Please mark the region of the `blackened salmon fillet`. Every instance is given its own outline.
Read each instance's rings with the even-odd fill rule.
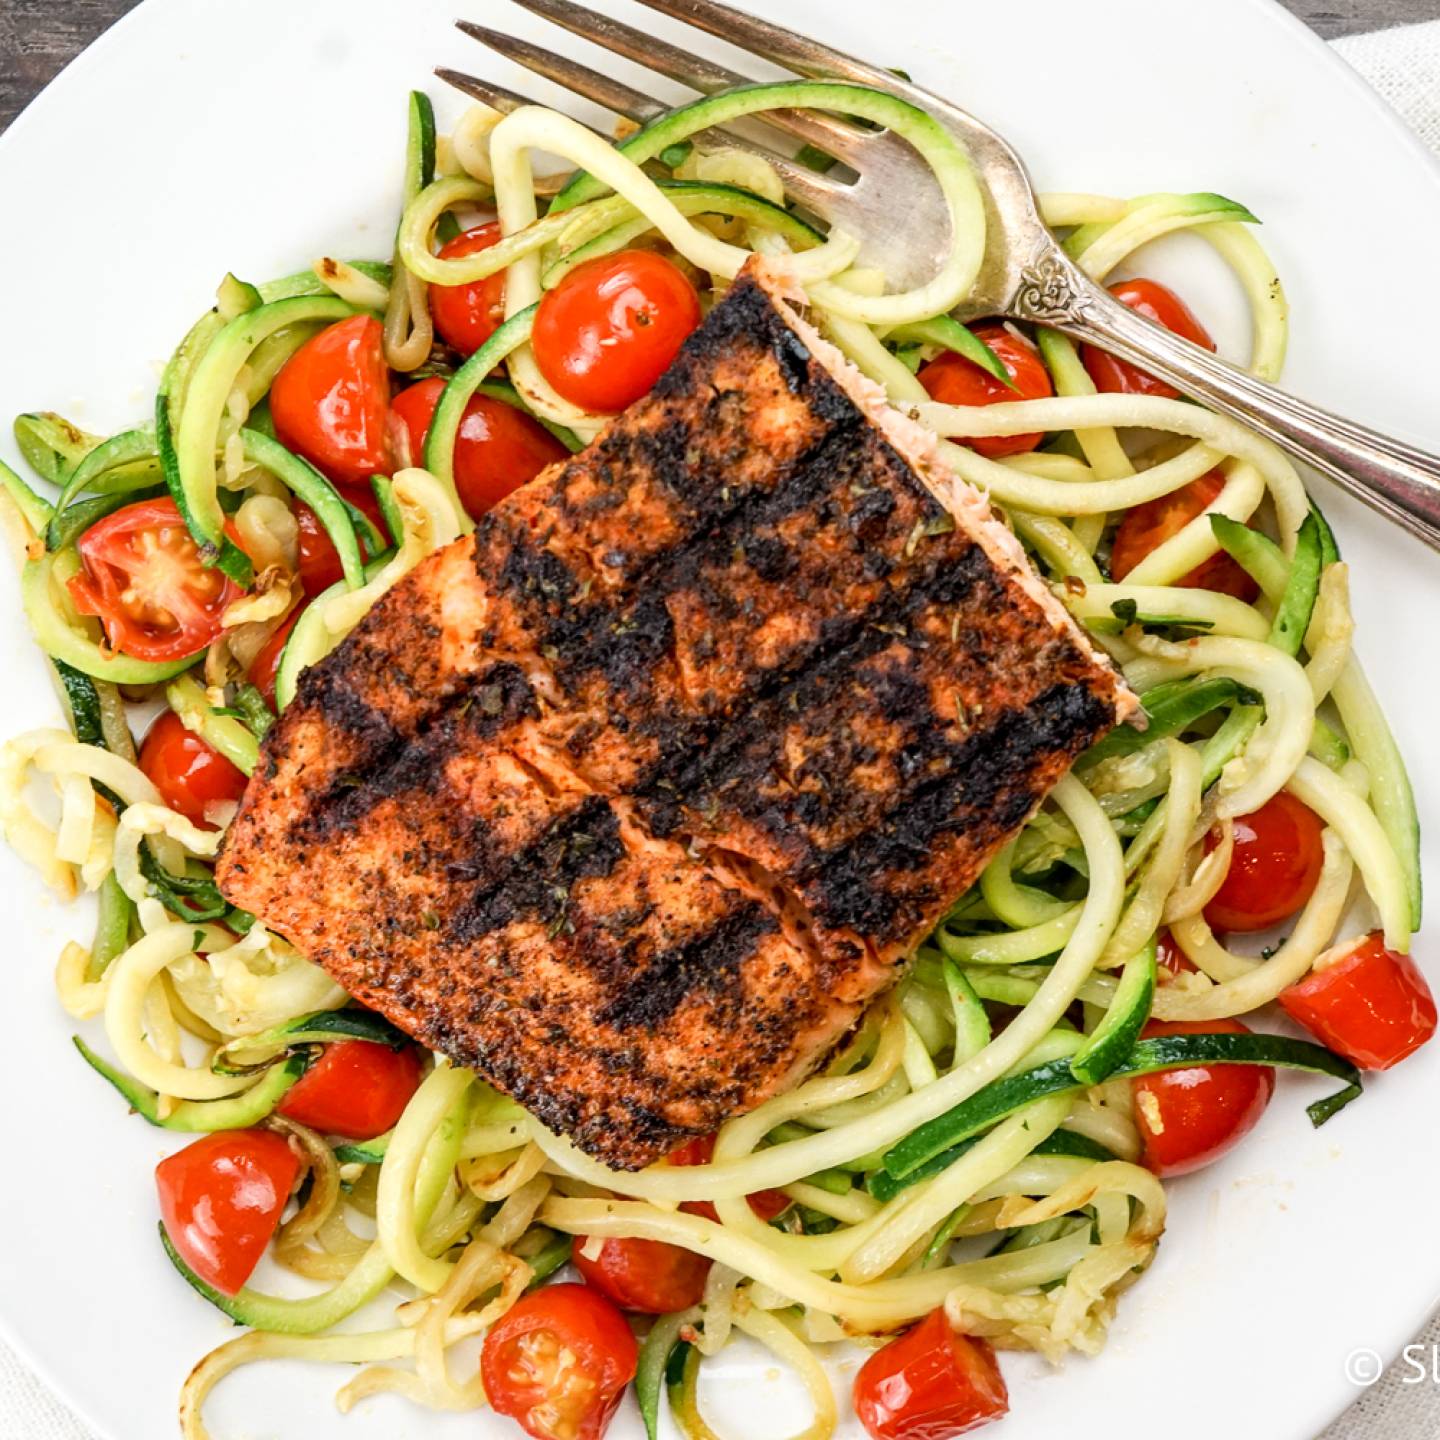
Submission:
[[[1035,575],[1013,537],[978,494],[954,481],[923,432],[895,412],[793,310],[776,275],[752,262],[653,389],[579,454],[552,467],[485,515],[474,534],[429,558],[388,592],[338,650],[302,675],[297,696],[271,732],[219,858],[220,889],[323,967],[356,998],[517,1099],[545,1124],[613,1166],[636,1168],[804,1079],[897,975],[905,958],[1086,747],[1136,707],[1133,697]]]

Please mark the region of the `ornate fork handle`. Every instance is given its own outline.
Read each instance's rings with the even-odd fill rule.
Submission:
[[[1083,274],[1057,246],[1047,245],[1024,270],[1009,309],[1014,317],[1044,324],[1080,341],[1095,344],[1169,382],[1185,394],[1249,426],[1326,475],[1359,500],[1403,526],[1433,548],[1440,550],[1440,458],[1310,404],[1258,379],[1136,314]]]

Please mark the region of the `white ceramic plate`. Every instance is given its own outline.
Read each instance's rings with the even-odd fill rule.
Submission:
[[[396,209],[406,90],[428,85],[448,116],[456,111],[429,70],[443,62],[552,97],[452,31],[452,0],[210,0],[147,0],[47,90],[0,143],[0,273],[5,276],[0,412],[55,408],[102,432],[145,417],[162,361],[227,269],[256,279],[297,269],[321,254],[388,256]],[[1002,6],[750,0],[790,23],[911,73],[997,124],[1027,156],[1042,187],[1119,193],[1212,188],[1241,198],[1259,214],[1295,307],[1290,384],[1314,398],[1440,447],[1431,376],[1440,294],[1416,264],[1440,231],[1440,173],[1364,85],[1269,0],[1013,0]],[[1355,1348],[1393,1355],[1440,1295],[1440,1227],[1404,1198],[1433,1194],[1440,1173],[1430,1101],[1440,1084],[1440,1044],[1370,1084],[1367,1096],[1318,1133],[1302,1112],[1319,1087],[1286,1077],[1259,1131],[1230,1161],[1174,1186],[1171,1223],[1153,1271],[1125,1299],[1106,1355],[1052,1373],[1028,1356],[1007,1360],[1014,1409],[1001,1434],[1027,1440],[1076,1425],[1130,1437],[1159,1419],[1170,1440],[1209,1440],[1218,1430],[1304,1440],[1356,1395],[1344,1366]],[[177,1142],[143,1124],[74,1055],[49,979],[62,938],[87,932],[88,916],[58,908],[27,869],[0,846],[0,895],[12,925],[5,959],[8,1027],[0,1058],[7,1126],[0,1204],[0,1317],[15,1343],[108,1440],[155,1440],[174,1433],[174,1395],[190,1364],[235,1331],[172,1273],[156,1240],[151,1166]],[[1407,753],[1424,815],[1440,815],[1435,557],[1326,487],[1320,490],[1352,566],[1361,647]],[[434,1417],[387,1398],[340,1418],[329,1399],[345,1372],[275,1364],[240,1374],[218,1392],[211,1412],[216,1440],[512,1436],[519,1432],[490,1416]],[[707,1390],[749,1440],[794,1432],[779,1384],[738,1351],[708,1366]],[[54,703],[23,626],[13,583],[0,577],[6,732],[55,721]],[[1244,344],[1233,292],[1195,246],[1158,255],[1226,342]],[[491,19],[540,33],[520,12],[494,4]],[[612,1430],[620,1440],[643,1433],[632,1410]],[[1434,845],[1426,847],[1426,878],[1438,880]]]

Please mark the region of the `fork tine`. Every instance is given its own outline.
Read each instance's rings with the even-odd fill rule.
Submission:
[[[473,99],[477,100],[504,114],[508,114],[517,109],[539,103],[515,92],[473,76],[445,67],[436,67],[434,72],[437,77]],[[557,194],[570,179],[574,171],[534,176],[536,193],[547,196]]]
[[[538,47],[469,22],[456,22],[463,32],[583,97],[632,118],[647,118],[671,108],[597,72]],[[829,214],[835,197],[846,188],[838,182],[748,138],[727,132],[727,144],[764,158],[776,172],[787,191],[822,218]],[[452,70],[437,70],[436,74],[469,95],[507,113],[522,105],[538,103],[507,89]]]
[[[665,112],[668,107],[615,79],[529,42],[465,20],[458,20],[456,25],[463,33],[530,70],[616,113],[641,123]]]
[[[434,73],[438,78],[472,98],[506,115],[524,106],[538,103],[504,87],[446,67],[436,67]]]
[[[570,0],[514,0],[523,8],[581,37],[704,93],[755,83],[753,77],[745,76]]]
[[[894,74],[717,0],[639,0],[645,6],[717,36],[757,56],[808,77],[848,80],[894,92],[901,83]]]
[[[754,77],[745,75],[569,0],[515,0],[516,4],[597,45],[704,94],[756,83]],[[765,115],[763,123],[828,149],[838,160],[853,160],[866,133],[853,126],[823,115],[776,110]]]

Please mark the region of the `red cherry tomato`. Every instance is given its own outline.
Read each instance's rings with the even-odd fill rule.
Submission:
[[[380,1043],[356,1039],[331,1043],[279,1103],[278,1113],[321,1133],[338,1135],[351,1140],[369,1140],[393,1128],[421,1082],[420,1058],[409,1045],[397,1050]]]
[[[551,1284],[521,1298],[487,1333],[481,1355],[482,1380],[490,1404],[497,1413],[512,1417],[533,1440],[600,1440],[637,1368],[638,1347],[621,1313],[597,1291],[581,1284]]]
[[[1287,792],[1281,790],[1257,811],[1234,819],[1234,849],[1229,870],[1217,893],[1205,908],[1205,918],[1214,929],[1231,932],[1249,932],[1267,929],[1296,912],[1311,896],[1323,865],[1322,824],[1316,814]],[[1214,849],[1219,840],[1213,832],[1206,840],[1207,851]]]
[[[476,520],[516,488],[534,478],[543,468],[567,457],[568,450],[538,422],[511,405],[483,394],[469,400],[461,420],[454,453],[454,471],[457,490],[468,513]],[[422,464],[426,436],[446,382],[433,376],[402,391],[393,402],[393,411],[403,422],[413,463]]]
[[[389,373],[383,354],[383,327],[373,315],[356,315],[325,328],[302,345],[277,373],[270,392],[270,409],[278,439],[339,484],[366,485],[374,473],[390,474],[393,467],[388,427]]]
[[[297,501],[294,508],[298,531],[298,570],[305,596],[312,598],[319,594],[342,578],[343,571],[338,552],[313,510],[303,502]]]
[[[1157,938],[1157,964],[1174,975],[1182,973],[1198,973],[1197,968],[1181,950],[1168,929],[1160,929]]]
[[[957,406],[979,406],[1010,401],[1050,397],[1054,393],[1050,375],[1033,346],[1001,324],[976,327],[973,333],[985,342],[1004,366],[1015,387],[1011,389],[975,363],[954,352],[945,352],[921,368],[917,377],[934,401]],[[975,438],[965,442],[979,454],[992,459],[1032,451],[1044,440],[1043,432],[1033,432],[1012,436]]]
[[[944,1440],[967,1433],[1004,1416],[1008,1411],[1008,1393],[991,1345],[984,1340],[955,1332],[941,1307],[904,1334],[871,1355],[856,1376],[853,1392],[856,1414],[872,1440]]]
[[[247,782],[245,775],[199,736],[186,728],[176,713],[167,710],[157,717],[144,738],[139,753],[139,766],[157,788],[165,804],[201,827],[209,828],[205,813],[207,805],[240,799]]]
[[[172,499],[165,497],[127,505],[96,522],[76,541],[83,568],[68,581],[72,600],[80,613],[99,617],[110,648],[142,661],[163,662],[186,658],[204,649],[221,632],[224,610],[245,592],[216,568],[206,566]]]
[[[1224,1154],[1255,1126],[1267,1106],[1275,1087],[1275,1071],[1267,1066],[1221,1064],[1168,1070],[1140,1077],[1134,1081],[1134,1116],[1143,1144],[1143,1163],[1159,1176],[1173,1176],[1197,1169]],[[1247,1027],[1235,1020],[1148,1022],[1141,1038],[1176,1034],[1249,1033]]]
[[[589,412],[617,413],[647,393],[675,358],[684,340],[701,322],[701,308],[694,286],[679,268],[658,253],[628,249],[580,264],[541,299],[531,336],[536,360],[544,377],[562,397]]]
[[[1437,1027],[1437,1007],[1428,984],[1411,957],[1385,948],[1382,933],[1375,932],[1357,941],[1346,955],[1282,992],[1278,1000],[1284,1010],[1322,1042],[1365,1070],[1388,1070],[1429,1040]]]
[[[1216,344],[1198,319],[1182,299],[1166,286],[1152,280],[1138,278],[1109,286],[1110,293],[1131,309],[1197,345],[1214,352]],[[1122,360],[1092,346],[1084,346],[1081,351],[1082,361],[1098,391],[1111,393],[1144,394],[1175,398],[1179,393],[1167,383]]]
[[[1134,507],[1123,516],[1112,545],[1111,575],[1118,582],[1136,568],[1148,555],[1206,509],[1222,491],[1226,479],[1217,471],[1211,471],[1173,492]],[[1206,560],[1175,582],[1182,586],[1207,589],[1251,602],[1259,595],[1258,587],[1248,573],[1229,555],[1221,551]]]
[[[247,675],[248,681],[259,690],[269,706],[274,709],[276,705],[276,679],[286,643],[305,607],[302,605],[293,610],[265,643],[250,664]]]
[[[300,1170],[300,1162],[285,1140],[271,1131],[235,1130],[206,1135],[159,1163],[155,1173],[162,1220],[170,1240],[192,1271],[204,1282],[227,1295],[234,1295],[247,1281],[273,1235]]]
[[[572,1253],[572,1262],[585,1281],[623,1309],[648,1314],[665,1314],[689,1308],[701,1300],[711,1261],[681,1247],[667,1243],[638,1238],[604,1239],[597,1256],[590,1259],[582,1242]]]
[[[712,1159],[715,1146],[715,1135],[693,1137],[669,1155],[669,1163],[678,1166],[690,1166],[708,1164]],[[780,1190],[769,1189],[750,1194],[747,1198],[750,1207],[757,1217],[767,1223],[776,1218],[793,1204],[790,1197]],[[718,1222],[718,1214],[714,1205],[709,1201],[684,1202],[679,1208],[683,1211],[701,1216]]]
[[[431,314],[437,331],[446,343],[467,356],[474,353],[488,340],[504,319],[504,270],[482,280],[455,286],[430,285],[429,292]],[[438,252],[440,259],[454,259],[470,255],[494,245],[501,237],[499,222],[491,222],[468,230],[448,241]]]
[[[314,511],[303,502],[297,500],[293,506],[298,530],[298,571],[306,598],[313,598],[343,578],[343,569],[338,552]],[[384,534],[384,526],[378,502],[368,485],[364,487],[344,487],[340,490],[344,498],[363,512]],[[358,533],[362,557],[367,560],[374,558],[363,534]]]

